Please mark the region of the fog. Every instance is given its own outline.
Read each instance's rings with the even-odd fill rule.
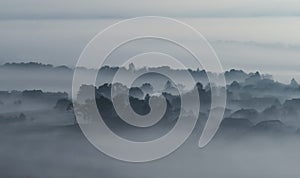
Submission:
[[[169,156],[156,161],[145,163],[134,164],[115,160],[103,154],[94,148],[86,139],[77,126],[54,126],[44,125],[38,127],[34,125],[25,123],[15,123],[13,124],[1,124],[1,134],[0,138],[1,142],[0,157],[2,161],[0,163],[2,177],[58,177],[125,177],[131,178],[146,177],[163,177],[167,178],[196,177],[206,177],[210,178],[223,177],[233,178],[248,177],[264,177],[268,178],[295,177],[299,176],[298,166],[300,162],[299,150],[300,146],[299,142],[299,136],[267,136],[257,133],[246,136],[241,136],[241,138],[230,139],[218,136],[206,147],[202,149],[198,148],[196,143],[199,135],[199,130],[195,130],[193,136],[181,147]]]
[[[280,17],[276,18],[268,17],[224,18],[211,17],[209,18],[177,18],[193,26],[198,30],[209,40],[216,51],[225,70],[236,68],[242,69],[247,71],[260,70],[274,75],[276,79],[282,82],[287,82],[291,76],[300,80],[299,75],[295,66],[299,65],[299,46],[300,42],[298,17]],[[0,63],[11,62],[24,62],[33,61],[53,64],[56,65],[66,65],[70,67],[74,67],[83,49],[86,45],[96,34],[110,25],[121,20],[117,18],[107,18],[103,19],[59,19],[37,20],[32,19],[22,20],[18,19],[12,20],[0,20],[0,39],[1,37],[0,50],[1,56]],[[176,34],[176,30],[172,32],[175,38],[193,39],[193,37],[186,36],[185,34]],[[108,41],[112,38],[116,38],[121,34],[117,34],[112,37],[107,37]],[[136,45],[132,50],[138,49]],[[144,45],[150,45],[146,41]]]
[[[292,80],[290,84],[284,84],[274,81],[271,77],[258,73],[245,73],[239,70],[232,70],[225,73],[228,84],[227,89],[228,97],[224,118],[217,133],[209,144],[203,148],[198,148],[198,142],[210,111],[217,108],[210,108],[210,100],[211,94],[210,87],[198,83],[193,89],[199,92],[201,106],[198,121],[191,135],[182,146],[168,156],[154,161],[143,163],[130,163],[114,159],[97,150],[87,139],[83,134],[75,118],[73,105],[67,93],[57,92],[44,92],[39,90],[9,91],[0,93],[0,163],[0,177],[43,177],[47,178],[84,177],[123,177],[127,178],[150,177],[178,178],[185,177],[200,177],[215,178],[219,177],[232,178],[248,177],[255,178],[279,178],[283,177],[292,178],[300,176],[298,168],[300,158],[299,127],[300,88],[296,80]],[[145,114],[149,111],[149,94],[161,92],[168,102],[166,112],[161,120],[156,124],[147,128],[138,128],[127,123],[118,116],[111,101],[112,97],[119,96],[110,96],[111,88],[119,87],[123,89],[127,87],[119,83],[96,86],[82,86],[79,93],[95,90],[97,107],[108,127],[119,136],[134,141],[141,141],[152,140],[168,133],[177,121],[181,105],[181,101],[174,90],[181,90],[181,88],[174,89],[175,85],[171,83],[162,84],[168,81],[165,77],[157,75],[154,80],[149,80],[150,75],[137,79],[129,98],[130,104],[123,107],[132,107],[136,113]],[[107,67],[104,73],[111,74],[116,69]],[[191,74],[198,76],[204,72],[199,71]],[[149,82],[148,87],[141,86],[145,81]],[[47,66],[49,71],[58,69]],[[84,106],[89,106],[90,102],[86,100]],[[184,95],[188,95],[189,91],[184,90]],[[42,64],[30,64],[36,67]],[[172,72],[180,74],[180,70]],[[15,63],[13,67],[20,66]]]
[[[284,178],[295,178],[300,177],[299,167],[300,163],[300,84],[299,60],[300,54],[300,3],[296,0],[271,0],[267,1],[251,0],[180,1],[176,0],[152,1],[129,0],[131,1],[75,0],[54,1],[50,0],[10,0],[0,2],[0,174],[1,178],[154,178]],[[89,69],[76,65],[82,51],[92,38],[107,27],[127,18],[149,15],[171,17],[182,21],[195,28],[204,36],[215,51],[223,67],[226,84],[221,90],[227,94],[226,107],[213,107],[212,91],[218,87],[208,81],[209,76],[215,77],[217,82],[223,79],[221,74],[206,70],[197,64],[193,63],[190,56],[180,53],[184,50],[164,40],[135,40],[117,49],[107,59],[99,72],[95,83],[80,84],[72,99],[72,82],[75,69],[82,75],[82,81],[91,81],[91,74],[97,74],[92,63]],[[193,118],[198,118],[195,128],[183,145],[169,155],[154,161],[139,163],[133,163],[117,160],[106,155],[99,150],[85,137],[83,128],[80,122],[99,121],[97,117],[92,117],[91,107],[103,118],[103,124],[118,136],[131,141],[143,142],[158,138],[168,133],[175,128],[181,113],[185,116],[182,121],[183,128],[189,124]],[[175,40],[185,40],[195,47],[199,45],[195,37],[168,26],[164,27],[154,27],[144,21],[140,24],[104,37],[106,45],[130,33],[151,29],[157,32],[169,34]],[[115,98],[119,103],[119,107],[126,111],[132,110],[139,116],[144,116],[150,113],[159,113],[157,109],[165,108],[165,112],[160,120],[153,125],[143,128],[132,125],[119,115],[114,104]],[[207,146],[199,149],[198,142],[210,114],[219,110],[224,110],[224,115],[220,124],[213,125],[219,129]],[[120,64],[137,54],[145,52],[162,52],[137,56],[133,65],[129,60],[123,68]],[[165,62],[166,57],[173,56],[184,63],[184,67],[179,67],[173,62]],[[191,85],[181,85],[187,78],[183,74],[188,71],[196,82]],[[94,137],[101,143],[110,139],[110,134],[105,133]],[[151,107],[150,98],[164,98],[165,105],[155,101],[155,106]],[[178,83],[165,76],[160,75],[162,71],[182,81]],[[140,149],[129,156],[151,154],[144,150]],[[117,81],[111,82],[118,69],[123,72]],[[144,72],[149,72],[139,77],[129,86],[130,77],[137,76]],[[182,97],[188,97],[187,109],[182,107]],[[110,150],[119,150],[111,143],[104,146]],[[75,117],[79,109],[84,118]],[[219,92],[215,98],[225,98]],[[190,112],[189,108],[197,108],[196,112]],[[175,138],[183,138],[178,133]],[[124,93],[112,93],[119,90]],[[169,55],[160,55],[164,52]],[[178,132],[185,133],[183,129]]]

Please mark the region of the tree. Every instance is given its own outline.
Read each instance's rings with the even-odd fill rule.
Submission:
[[[21,120],[25,120],[26,119],[26,115],[23,113],[22,112],[19,116],[20,121]]]
[[[54,108],[59,110],[64,111],[72,110],[73,106],[71,101],[67,99],[59,99],[56,103],[55,107]]]
[[[290,86],[294,88],[298,88],[299,86],[296,80],[293,78],[290,83]]]
[[[144,83],[141,87],[142,91],[147,94],[151,94],[154,93],[154,89],[152,85],[149,83]]]
[[[140,88],[136,87],[133,87],[129,89],[129,95],[135,98],[143,99],[142,98],[144,97],[144,93]]]
[[[135,67],[133,63],[130,63],[129,66],[129,71],[131,71],[131,72],[135,71]]]
[[[172,83],[168,80],[165,85],[164,87],[165,89],[169,89],[173,87]]]

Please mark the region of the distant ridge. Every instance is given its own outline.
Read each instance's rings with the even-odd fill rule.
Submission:
[[[26,69],[30,68],[31,69],[54,69],[69,70],[73,70],[65,65],[55,66],[51,64],[46,64],[35,62],[25,62],[27,63],[22,62],[18,63],[13,62],[11,63],[6,63],[0,66],[1,68],[5,68],[20,69],[26,68]]]

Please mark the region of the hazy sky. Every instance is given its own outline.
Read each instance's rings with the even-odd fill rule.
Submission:
[[[81,0],[29,0],[9,0],[9,1],[0,1],[0,17],[4,19],[10,19],[31,18],[35,19],[42,18],[93,18],[116,17],[128,17],[146,15],[157,15],[185,17],[215,16],[222,17],[232,16],[236,17],[253,16],[300,16],[300,2],[297,0],[270,0],[266,1],[256,0],[188,0],[181,1],[177,0],[153,0],[149,1],[143,0],[129,0],[125,1],[119,0],[91,0],[87,1]]]
[[[106,1],[92,0],[88,1],[76,0],[55,1],[51,0],[10,0],[8,1],[0,1],[0,63],[10,62],[33,61],[62,65],[74,66],[82,50],[91,38],[106,27],[124,18],[148,15],[165,16],[179,19],[193,26],[198,30],[209,40],[216,51],[225,69],[240,68],[249,71],[259,70],[273,74],[278,80],[287,82],[291,77],[295,77],[300,81],[300,51],[300,0],[270,0],[266,1],[256,0],[187,0],[183,1],[169,0],[160,1],[156,0],[148,1],[134,0],[128,1],[114,0]],[[177,38],[190,38],[184,35]]]

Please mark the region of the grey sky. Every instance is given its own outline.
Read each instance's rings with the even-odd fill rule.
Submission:
[[[231,16],[235,17],[256,16],[300,16],[300,2],[297,0],[270,0],[266,1],[256,0],[188,0],[181,1],[177,0],[150,0],[129,0],[125,1],[119,0],[91,0],[87,1],[81,0],[29,0],[13,0],[5,1],[6,0],[0,2],[0,17],[3,19],[24,19],[55,18],[89,18],[122,17],[130,17],[148,15],[156,15],[182,17],[226,17]]]
[[[266,1],[256,0],[215,0],[211,1],[205,0],[189,0],[181,1],[177,0],[151,1],[132,0],[128,1],[115,0],[107,1],[92,0],[88,1],[76,0],[55,1],[51,0],[10,0],[8,1],[0,1],[0,63],[13,62],[35,61],[57,65],[65,65],[74,66],[82,50],[92,37],[108,26],[124,18],[146,15],[159,15],[173,17],[183,21],[193,26],[203,34],[211,43],[215,49],[225,69],[240,68],[249,71],[259,70],[273,74],[281,81],[288,81],[292,76],[300,80],[300,75],[297,71],[300,64],[300,0],[270,0]],[[191,38],[183,34],[180,38]],[[121,34],[116,34],[115,37]]]

